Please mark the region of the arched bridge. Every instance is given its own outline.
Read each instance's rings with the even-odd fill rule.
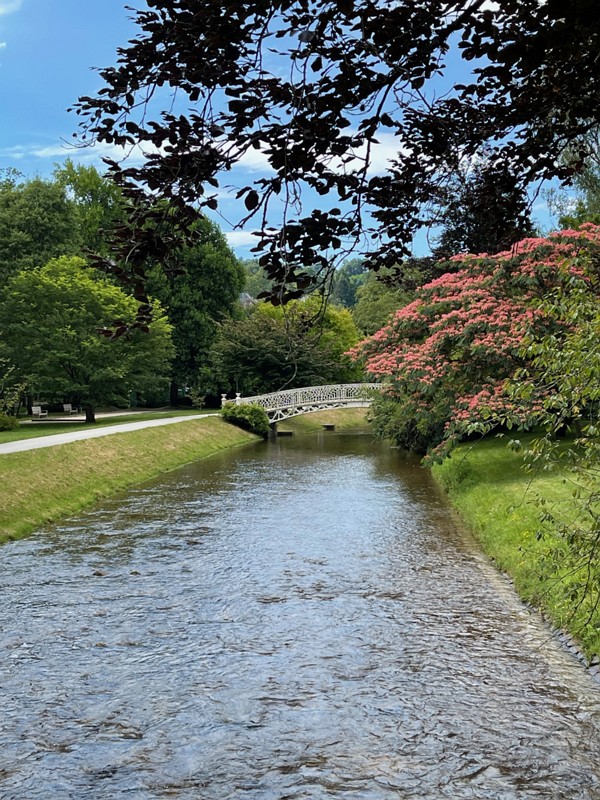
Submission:
[[[379,391],[384,387],[380,384],[372,383],[355,383],[350,384],[326,385],[293,389],[250,397],[243,397],[238,393],[234,401],[237,404],[254,404],[262,406],[265,410],[271,423],[279,422],[294,416],[317,411],[347,407],[365,407],[371,404],[375,392]],[[226,402],[225,394],[221,402]]]

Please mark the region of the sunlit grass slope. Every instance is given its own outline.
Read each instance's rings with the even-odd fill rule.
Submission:
[[[335,430],[340,431],[368,427],[366,419],[367,408],[348,407],[348,408],[314,412],[294,417],[277,424],[280,431],[291,431],[296,434],[311,433],[323,430],[323,425],[335,425]]]
[[[600,653],[600,614],[591,601],[577,605],[572,598],[573,581],[577,578],[560,569],[557,575],[552,568],[552,559],[547,558],[557,545],[563,549],[566,543],[546,528],[544,537],[539,538],[541,508],[535,498],[542,498],[554,507],[560,506],[562,514],[576,513],[569,476],[560,472],[531,474],[524,470],[524,454],[513,452],[508,448],[506,439],[487,439],[473,445],[465,443],[456,449],[449,460],[433,467],[433,474],[446,489],[453,504],[481,543],[484,550],[502,571],[510,576],[523,599],[537,606],[554,625],[576,639],[588,657]]]
[[[0,541],[21,536],[43,525],[92,505],[98,500],[182,465],[208,456],[218,451],[252,441],[258,441],[258,437],[223,422],[218,415],[205,418],[88,440],[19,453],[0,455]]]

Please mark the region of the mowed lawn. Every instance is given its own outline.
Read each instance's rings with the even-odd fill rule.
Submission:
[[[87,424],[80,418],[73,417],[69,420],[60,414],[49,415],[40,420],[22,417],[18,429],[11,431],[0,431],[0,444],[25,439],[34,438],[80,430],[91,429],[108,425],[112,426],[132,422],[180,416],[214,413],[220,413],[215,409],[173,409],[150,410],[138,412],[120,412],[98,417],[95,424]]]

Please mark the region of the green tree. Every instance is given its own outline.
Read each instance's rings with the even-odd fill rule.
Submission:
[[[96,253],[108,253],[111,233],[117,224],[123,221],[125,214],[125,207],[121,190],[110,178],[101,174],[94,166],[76,165],[68,158],[61,167],[56,167],[54,174],[56,184],[64,190],[67,196],[72,202],[72,210],[76,218],[77,229],[83,247]]]
[[[364,261],[361,258],[347,259],[335,272],[333,276],[331,296],[330,299],[334,302],[347,308],[353,308],[357,300],[357,292],[364,283],[369,273],[364,265]]]
[[[458,263],[437,261],[431,257],[417,257],[411,256],[400,265],[393,268],[381,268],[376,275],[369,271],[363,284],[357,288],[355,305],[352,309],[353,318],[359,330],[366,335],[372,335],[386,324],[393,313],[413,300],[419,288],[446,273],[458,269]]]
[[[151,270],[149,285],[152,294],[158,298],[166,310],[173,329],[173,339],[175,354],[173,361],[170,388],[170,401],[172,405],[178,405],[179,387],[192,387],[197,383],[199,373],[205,369],[218,324],[233,313],[244,285],[245,276],[243,268],[229,247],[223,234],[216,224],[204,219],[198,222],[199,232],[198,242],[192,247],[187,248],[181,253],[178,272],[169,280],[158,266]]]
[[[414,295],[405,289],[378,279],[375,274],[370,273],[362,286],[358,287],[356,295],[357,299],[351,312],[357,328],[365,335],[370,336],[385,325],[393,313],[408,303]]]
[[[6,414],[15,415],[18,413],[21,397],[26,388],[25,384],[17,378],[15,366],[10,364],[4,359],[0,358],[0,414]]]
[[[328,305],[318,326],[313,325],[319,304],[317,297],[301,301],[293,301],[284,308],[263,303],[256,306],[240,320],[229,320],[222,324],[213,351],[213,364],[223,389],[238,391],[247,396],[290,388],[360,380],[362,372],[345,354],[357,341],[358,335],[349,311]]]
[[[583,159],[583,165],[571,179],[570,191],[553,188],[547,192],[547,199],[551,210],[557,217],[560,228],[579,228],[585,221],[600,225],[600,128],[595,127],[572,144],[563,155],[561,161],[567,169]]]
[[[271,290],[272,285],[272,281],[270,281],[256,259],[246,259],[241,262],[245,272],[245,290],[252,298],[256,299],[260,293]]]
[[[95,408],[99,403],[127,404],[131,392],[155,391],[166,384],[172,350],[170,327],[159,306],[154,308],[154,318],[147,333],[135,328],[117,339],[108,335],[116,320],[125,327],[136,318],[137,302],[94,270],[85,267],[85,261],[76,257],[61,257],[36,270],[24,270],[9,280],[0,307],[2,326],[0,353],[29,387],[48,400],[73,400],[85,408],[87,422],[95,422]]]
[[[483,253],[494,254],[508,249],[523,238],[535,235],[529,212],[529,200],[525,191],[518,183],[508,166],[504,162],[493,163],[488,160],[476,162],[474,167],[455,172],[441,196],[441,209],[440,213],[443,229],[433,249],[434,259],[443,260],[462,253]]]
[[[11,276],[22,270],[41,266],[54,257],[79,254],[82,243],[76,211],[73,203],[67,196],[65,188],[56,182],[37,178],[22,182],[20,174],[10,169],[0,181],[0,287]]]

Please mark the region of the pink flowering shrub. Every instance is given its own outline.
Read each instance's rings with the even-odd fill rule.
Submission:
[[[491,418],[508,426],[532,424],[543,404],[548,405],[548,388],[537,387],[532,379],[530,393],[522,392],[518,400],[510,396],[505,385],[515,372],[528,365],[527,343],[551,335],[561,338],[569,323],[544,309],[542,302],[559,289],[563,292],[588,281],[589,265],[600,251],[600,225],[586,224],[578,230],[566,230],[544,238],[524,239],[509,251],[494,254],[455,256],[459,271],[447,273],[418,289],[415,300],[395,313],[390,323],[350,351],[355,360],[363,360],[369,375],[389,384],[389,390],[374,407],[374,423],[378,432],[400,445],[424,452],[439,447],[439,453],[459,438],[485,428]]]

